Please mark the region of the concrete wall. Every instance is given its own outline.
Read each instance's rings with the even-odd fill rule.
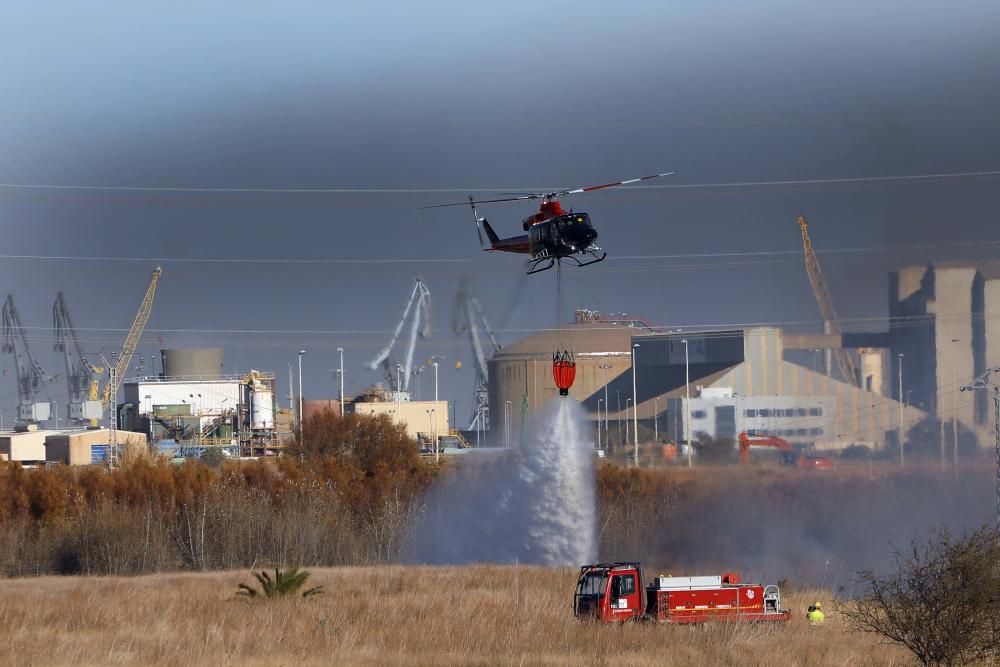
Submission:
[[[306,420],[325,411],[329,411],[336,415],[340,415],[340,403],[339,399],[333,398],[328,399],[303,399],[303,418]]]
[[[960,421],[970,427],[982,417],[976,407],[977,396],[958,392],[958,388],[981,371],[988,337],[984,328],[984,284],[981,274],[974,266],[935,264],[929,266],[909,267],[890,274],[890,376],[885,379],[892,395],[949,421],[954,413]],[[903,378],[903,396],[899,397],[899,377],[901,365]]]
[[[447,401],[402,401],[398,403],[385,402],[355,403],[353,407],[355,414],[372,416],[387,415],[395,422],[405,425],[407,433],[411,437],[416,438],[418,433],[431,434],[436,426],[438,435],[449,434],[450,426]]]
[[[2,460],[28,462],[41,462],[46,460],[45,440],[50,431],[40,430],[39,431],[18,433],[8,432],[0,434],[0,456]]]
[[[173,377],[182,378],[210,378],[223,375],[224,352],[222,348],[191,348],[187,349],[161,349],[161,358],[164,377],[169,378]]]
[[[986,344],[985,349],[985,366],[991,368],[1000,366],[1000,277],[986,280],[984,286],[984,311],[983,315],[985,327]]]
[[[106,445],[110,443],[112,433],[106,429],[98,430],[51,434],[46,437],[45,442],[46,456],[44,460],[51,462],[59,462],[71,465],[88,465],[92,463],[91,446],[96,445]],[[116,441],[119,446],[136,447],[144,447],[147,443],[146,434],[126,431],[116,431]]]
[[[229,381],[182,382],[162,381],[140,381],[136,383],[129,383],[124,386],[124,402],[139,405],[138,414],[150,414],[154,405],[175,405],[186,404],[191,405],[191,415],[220,414],[225,411],[235,410],[239,405],[243,384],[236,380]]]
[[[962,382],[976,375],[976,343],[982,336],[975,331],[974,324],[981,325],[981,321],[975,322],[973,316],[974,303],[982,300],[973,288],[982,285],[977,282],[977,271],[973,268],[934,267],[934,296],[928,303],[928,312],[934,315],[934,332],[935,348],[932,356],[937,360],[934,379],[936,392],[935,401],[927,406],[941,416],[945,416],[955,405],[949,407],[947,399],[957,392],[956,377]],[[957,404],[959,420],[967,424],[975,423],[974,397],[959,395]],[[910,360],[904,358],[904,392],[907,386],[906,377]]]

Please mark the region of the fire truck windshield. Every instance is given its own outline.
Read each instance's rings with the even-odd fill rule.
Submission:
[[[589,572],[581,577],[579,582],[577,591],[578,595],[603,595],[608,579],[606,572]]]

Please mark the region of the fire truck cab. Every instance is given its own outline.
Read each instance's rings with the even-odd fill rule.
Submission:
[[[741,583],[738,574],[730,573],[714,576],[674,577],[660,576],[644,587],[640,562],[614,562],[581,566],[574,602],[574,613],[577,618],[609,623],[642,620],[652,620],[671,623],[688,623],[742,621],[789,621],[792,612],[782,608],[778,586]]]

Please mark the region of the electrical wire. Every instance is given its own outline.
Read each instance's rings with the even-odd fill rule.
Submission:
[[[550,186],[486,187],[391,187],[350,185],[344,186],[286,187],[219,187],[132,185],[108,184],[103,185],[36,183],[0,183],[0,189],[19,190],[90,191],[170,193],[257,194],[438,194],[477,192],[491,192],[496,193],[514,191],[541,192],[554,192],[567,188]],[[639,186],[622,186],[623,190],[670,190],[786,186],[791,185],[856,184],[945,180],[994,177],[1000,176],[1000,170],[973,171],[901,175],[747,181],[717,182],[681,184],[658,184]]]

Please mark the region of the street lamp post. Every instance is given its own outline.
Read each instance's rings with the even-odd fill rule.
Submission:
[[[505,448],[510,448],[510,439],[509,418],[512,407],[512,402],[507,399],[504,403],[504,428]]]
[[[435,460],[436,464],[440,462],[440,458],[439,439],[437,434],[436,409],[432,408],[424,411],[428,414],[431,436],[432,435],[434,446]]]
[[[611,368],[611,364],[602,364],[598,367],[604,370],[604,375],[604,420],[605,440],[607,440],[609,415],[608,414],[609,407],[608,394],[608,384],[607,371]]]
[[[617,430],[619,439],[620,441],[622,437],[621,400],[621,394],[620,390],[616,390],[616,401],[617,405],[616,418]]]
[[[637,412],[638,400],[636,387],[637,379],[636,356],[636,351],[639,347],[639,343],[634,343],[631,350],[632,354],[632,369],[633,391],[633,429],[634,451],[634,466],[639,468],[638,426],[637,419]]]
[[[982,375],[976,378],[972,384],[962,386],[960,391],[986,390],[992,393],[994,404],[994,430],[996,461],[996,484],[997,504],[996,509],[997,531],[997,539],[1000,543],[1000,385],[990,380],[993,374],[1000,374],[1000,366],[988,370]]]
[[[149,404],[147,408],[150,416],[149,420],[149,441],[151,444],[154,440],[154,420],[153,409],[151,401],[152,396],[149,393],[144,396],[145,401]],[[0,413],[0,430],[2,430],[2,413]]]
[[[958,475],[958,430],[957,423],[958,401],[958,393],[954,392],[954,388],[957,384],[957,372],[955,362],[955,344],[961,341],[957,338],[951,339],[952,347],[951,361],[953,380],[953,409],[951,417],[953,465],[955,478],[957,479]]]
[[[302,358],[306,351],[301,349],[298,353],[298,418],[299,436],[301,440],[301,433],[303,422],[303,406],[302,383]]]
[[[344,380],[344,349],[338,346],[337,351],[339,355],[339,385],[340,413],[341,417],[343,417],[345,412]]]
[[[439,399],[438,394],[438,387],[439,389],[438,380],[438,371],[439,365],[437,361],[433,362],[434,374],[434,400],[436,403]]]
[[[659,442],[658,437],[658,397],[654,397],[654,442]]]
[[[623,443],[626,447],[630,436],[630,426],[628,417],[630,404],[633,398],[627,397],[625,407],[625,434]]]
[[[601,411],[601,405],[604,400],[599,398],[597,404],[597,413],[598,417],[597,422],[597,449],[600,450],[601,448],[601,432],[602,428]],[[2,417],[0,417],[0,423],[2,423]]]
[[[903,353],[898,353],[898,393],[899,409],[898,432],[897,436],[899,447],[899,461],[901,466],[905,465],[905,458],[903,437],[904,425],[903,427],[904,413],[904,402],[905,396],[903,390]]]
[[[689,353],[689,344],[686,338],[681,341],[683,343],[685,351],[685,389],[686,393],[685,408],[685,435],[687,455],[687,463],[688,467],[692,467],[691,423],[690,392]]]

